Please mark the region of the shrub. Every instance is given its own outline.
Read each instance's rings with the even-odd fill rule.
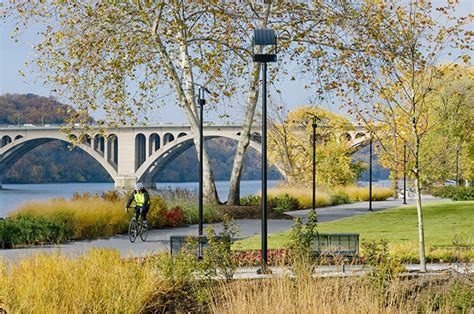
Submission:
[[[383,296],[386,293],[387,289],[392,281],[404,270],[404,268],[399,259],[389,253],[388,242],[383,239],[379,241],[363,241],[361,245],[365,262],[372,267],[369,278],[380,291]]]
[[[259,206],[261,202],[261,197],[256,195],[250,195],[240,198],[240,205],[243,206]]]
[[[452,199],[454,201],[463,201],[474,200],[474,187],[447,186],[442,186],[444,187],[437,187],[432,189],[431,193],[433,196]]]
[[[331,196],[331,203],[334,205],[339,205],[351,203],[351,201],[348,195],[343,191],[336,191],[334,195],[333,193]]]
[[[181,225],[184,218],[183,212],[179,206],[177,206],[164,213],[164,217],[166,222],[166,226],[175,227]]]
[[[212,225],[208,225],[206,229],[206,235],[209,246],[204,249],[203,259],[204,269],[211,275],[216,275],[218,270],[226,280],[232,280],[238,265],[237,259],[235,259],[234,254],[231,249],[232,244],[240,231],[240,227],[234,223],[232,219],[227,215],[223,215],[223,231],[217,236],[214,228]]]
[[[22,244],[32,244],[57,243],[71,238],[74,232],[71,228],[64,227],[59,221],[55,221],[54,217],[37,217],[25,215],[14,219],[0,220],[0,246],[4,248]]]
[[[287,211],[297,210],[301,209],[300,203],[299,203],[298,199],[292,197],[287,194],[284,195],[275,197],[270,200],[270,207],[271,207],[276,211],[280,213],[283,213]]]
[[[173,202],[169,202],[169,207],[174,207],[179,206],[183,212],[183,224],[194,224],[198,223],[198,206],[197,202],[193,202],[183,201],[179,202],[175,201]],[[222,216],[218,209],[214,205],[206,204],[203,209],[203,217],[205,223],[210,223],[220,221],[222,218]]]
[[[57,243],[66,240],[87,239],[111,236],[120,233],[128,232],[128,222],[134,213],[130,210],[128,215],[124,214],[123,209],[125,201],[112,192],[106,196],[92,196],[88,194],[76,194],[72,200],[55,199],[44,202],[34,202],[26,204],[13,213],[10,219],[0,222],[0,246],[12,246],[23,244]],[[151,205],[148,216],[149,225],[153,228],[159,228],[167,226],[177,226],[185,223],[184,214],[180,207],[174,206],[170,212],[165,202],[161,197],[153,196],[151,200]]]
[[[166,203],[163,198],[156,196],[152,196],[151,199],[151,203],[150,208],[147,215],[147,219],[148,223],[151,228],[161,228],[166,226],[167,225],[167,221],[165,217],[165,215],[168,210],[167,204]]]
[[[239,266],[247,267],[252,266],[260,266],[262,262],[262,257],[261,250],[249,250],[245,251],[234,251],[234,257],[237,262]],[[267,252],[267,260],[269,265],[284,265],[287,259],[288,253],[288,249],[269,249]]]

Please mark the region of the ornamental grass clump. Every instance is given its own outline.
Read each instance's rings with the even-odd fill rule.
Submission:
[[[338,187],[334,190],[340,193],[340,192],[347,194],[351,202],[365,201],[369,201],[369,187],[347,186]],[[394,196],[394,193],[392,189],[384,187],[374,186],[372,188],[372,201],[382,201]]]
[[[308,186],[290,185],[281,185],[268,190],[268,197],[270,205],[274,205],[278,202],[288,206],[279,206],[287,211],[309,208],[312,208],[312,188]],[[345,186],[329,188],[324,187],[316,190],[316,207],[339,205],[369,200],[369,187]],[[375,186],[372,190],[372,200],[379,201],[385,200],[393,196],[393,190],[388,188]],[[247,197],[243,199],[244,203],[254,203],[255,199]]]
[[[211,289],[212,301],[210,311],[214,313],[246,313],[250,314],[265,313],[399,313],[470,313],[474,305],[472,287],[472,275],[461,276],[445,274],[435,277],[424,276],[419,278],[394,280],[389,284],[385,298],[381,298],[379,290],[372,282],[365,277],[354,276],[340,277],[316,278],[309,276],[292,277],[288,276],[276,276],[266,279],[252,280],[248,279],[216,284]]]
[[[98,197],[91,197],[80,199],[71,200],[59,199],[52,199],[48,201],[34,202],[27,203],[12,213],[10,216],[13,220],[23,217],[29,217],[40,220],[43,219],[54,221],[72,231],[69,239],[81,239],[111,236],[127,230],[128,220],[123,211],[123,204],[119,202],[113,202],[102,199]]]
[[[301,208],[310,208],[312,205],[312,191],[310,187],[304,186],[291,186],[283,185],[281,186],[275,187],[268,190],[268,199],[270,200],[273,198],[281,198],[287,195],[292,198],[297,200]],[[330,193],[329,195],[326,191],[318,190],[316,192],[316,206],[320,207],[332,205]],[[296,208],[292,210],[300,209]]]
[[[135,261],[126,261],[121,259],[118,252],[110,250],[92,250],[85,256],[74,259],[59,254],[34,256],[9,265],[3,264],[0,275],[0,307],[8,313],[21,313],[25,312],[34,313],[106,313],[115,312],[134,313],[143,312],[148,301],[155,292],[160,289],[155,273],[151,264],[141,264]]]

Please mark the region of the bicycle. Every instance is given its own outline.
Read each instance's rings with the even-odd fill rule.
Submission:
[[[145,225],[141,219],[141,214],[138,219],[138,220],[134,219],[135,217],[134,215],[131,220],[130,220],[128,232],[130,243],[134,243],[138,235],[140,235],[141,240],[145,242],[147,238],[148,232],[148,227],[146,223]],[[128,213],[128,208],[127,211]]]

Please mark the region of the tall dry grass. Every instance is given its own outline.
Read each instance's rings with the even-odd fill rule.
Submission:
[[[268,190],[268,198],[282,197],[287,194],[291,197],[295,198],[299,201],[301,208],[310,208],[312,205],[312,191],[309,187],[295,186],[291,186],[284,185],[280,186],[274,187]],[[318,190],[316,192],[316,206],[319,207],[328,206],[332,205],[331,197],[326,191]]]
[[[371,277],[314,278],[303,270],[297,277],[280,277],[227,281],[204,280],[195,274],[200,266],[196,259],[186,255],[171,258],[168,254],[137,260],[121,260],[117,251],[107,250],[93,250],[81,258],[70,258],[59,254],[34,256],[8,265],[0,259],[0,308],[9,313],[133,313],[164,312],[265,313],[419,313],[439,312],[444,313],[470,313],[474,306],[473,275],[464,275],[423,276],[418,279],[396,278],[382,286],[375,283]]]
[[[125,215],[123,208],[124,204],[121,202],[115,202],[102,199],[98,197],[87,198],[71,200],[59,199],[52,199],[47,201],[31,202],[24,205],[9,215],[14,218],[20,215],[38,217],[45,217],[61,223],[67,229],[72,231],[72,238],[77,239],[92,238],[110,236],[126,231],[128,226],[129,216]]]
[[[365,277],[315,278],[308,276],[297,278],[284,277],[259,280],[240,280],[218,286],[212,290],[213,301],[211,307],[212,313],[245,313],[249,314],[266,313],[429,313],[433,312],[450,313],[455,312],[468,313],[472,305],[472,279],[466,278],[457,281],[446,277],[440,278],[423,278],[415,280],[403,280],[397,279],[382,291]]]
[[[336,190],[334,191],[347,194],[349,198],[353,201],[369,201],[369,187],[347,186],[334,188]],[[392,189],[384,187],[373,186],[372,191],[372,199],[375,201],[380,201],[385,200],[394,195],[394,193]]]
[[[321,207],[369,200],[369,187],[345,186],[339,186],[341,187],[327,188],[321,188],[316,191],[316,206]],[[296,185],[281,185],[268,190],[268,198],[282,197],[287,195],[298,200],[301,208],[310,208],[312,205],[312,187]],[[385,200],[393,196],[393,190],[388,188],[375,186],[372,190],[372,197],[374,201],[378,201]]]
[[[150,297],[159,286],[155,273],[150,265],[121,260],[118,253],[110,250],[92,250],[84,257],[73,259],[60,255],[41,255],[32,257],[10,265],[8,271],[4,262],[0,274],[0,308],[5,309],[7,313],[107,313],[113,312],[134,313],[143,312]]]

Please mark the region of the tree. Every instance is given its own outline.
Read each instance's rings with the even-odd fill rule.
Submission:
[[[467,42],[472,33],[464,29],[471,17],[454,18],[451,14],[453,7],[433,8],[429,1],[373,1],[355,4],[345,8],[347,18],[343,26],[348,30],[345,44],[353,49],[347,51],[341,63],[344,67],[334,88],[340,97],[344,97],[350,112],[354,114],[383,145],[389,139],[389,146],[382,145],[386,161],[390,161],[392,168],[400,168],[403,160],[399,154],[405,144],[410,158],[410,170],[415,182],[416,200],[420,249],[420,269],[426,272],[424,233],[421,194],[423,173],[428,166],[422,158],[423,146],[435,123],[445,123],[440,120],[436,122],[430,119],[429,108],[430,97],[436,90],[435,82],[442,77],[442,69],[439,65],[441,60],[451,62],[470,61],[466,52],[473,49]],[[444,103],[438,110],[447,110]]]
[[[41,33],[43,41],[34,47],[38,54],[37,65],[59,96],[76,105],[76,111],[69,120],[87,126],[85,117],[99,109],[106,113],[108,124],[112,126],[129,123],[137,123],[141,117],[147,120],[149,110],[160,103],[158,95],[164,95],[169,87],[189,121],[196,149],[199,150],[199,127],[195,92],[194,87],[195,77],[199,77],[199,82],[223,93],[230,93],[233,84],[227,84],[223,75],[226,47],[210,40],[214,38],[229,38],[228,34],[222,32],[215,36],[215,31],[225,24],[227,16],[211,9],[218,1],[201,2],[197,5],[190,1],[160,1],[156,2],[120,1],[113,4],[106,2],[56,1],[45,3],[41,2],[19,1],[10,4],[5,11],[16,18],[17,30],[21,30],[32,20],[38,21],[46,27]],[[208,202],[217,202],[217,194],[207,153],[204,149],[204,195]],[[215,102],[218,94],[213,94],[210,100]]]
[[[278,81],[280,77],[286,77],[290,76],[291,80],[296,80],[295,75],[302,79],[306,73],[317,73],[320,81],[325,82],[331,81],[334,76],[334,69],[327,66],[334,63],[340,51],[348,48],[338,39],[345,31],[343,28],[330,33],[329,31],[338,21],[345,18],[344,14],[338,9],[341,4],[339,0],[323,1],[300,1],[284,0],[280,1],[264,1],[264,5],[257,5],[258,1],[234,1],[240,3],[235,9],[239,14],[232,14],[233,29],[245,31],[237,33],[241,42],[238,50],[247,62],[251,62],[251,37],[242,40],[242,33],[249,33],[250,28],[264,28],[269,27],[275,30],[278,36],[278,62],[276,66],[270,67],[270,81]],[[244,154],[250,142],[251,133],[258,101],[258,87],[260,76],[260,63],[252,63],[250,70],[244,73],[248,77],[248,81],[245,111],[243,126],[234,160],[227,204],[237,205],[240,200],[240,179],[242,171]],[[316,93],[320,98],[325,91],[319,91]],[[305,88],[310,88],[310,84],[306,84]]]
[[[423,177],[424,185],[431,185],[435,183],[443,183],[447,179],[455,178],[458,185],[463,177],[467,182],[472,175],[471,160],[469,156],[469,146],[473,146],[473,138],[474,126],[473,122],[474,112],[474,68],[466,69],[461,65],[455,64],[451,66],[440,66],[440,78],[434,82],[433,92],[428,98],[427,103],[430,109],[428,115],[432,129],[427,136],[424,144],[421,148],[421,158],[428,168]]]
[[[335,186],[349,184],[355,182],[361,169],[361,165],[357,163],[353,165],[352,158],[353,149],[343,132],[353,129],[353,125],[346,119],[328,111],[316,107],[304,106],[292,111],[285,118],[280,115],[271,123],[269,138],[269,160],[280,167],[285,174],[285,179],[289,183],[311,184],[312,180],[312,137],[312,127],[310,114],[315,114],[322,119],[318,124],[316,136],[317,150],[316,158],[317,168],[317,183],[327,186]]]
[[[468,180],[472,173],[469,152],[469,147],[472,143],[473,126],[472,121],[474,107],[472,102],[474,90],[473,69],[466,69],[459,65],[455,64],[451,66],[439,66],[440,77],[433,81],[433,90],[426,100],[426,117],[429,128],[420,147],[420,162],[423,166],[424,170],[421,174],[422,187],[431,186],[435,184],[444,184],[444,180],[463,177]],[[390,135],[383,138],[385,150],[381,150],[382,161],[385,166],[393,166],[392,171],[396,173],[395,177],[399,178],[403,172],[403,145],[394,146]],[[390,155],[385,151],[393,151],[398,150],[397,154],[402,157],[397,164],[393,163]],[[408,161],[408,168],[411,168],[412,157]],[[411,172],[406,175],[412,178]]]
[[[199,149],[198,117],[193,83],[195,78],[215,92],[211,98],[211,104],[216,104],[219,94],[230,98],[242,85],[241,77],[249,77],[244,84],[247,96],[244,124],[235,159],[231,180],[230,203],[238,202],[240,177],[242,169],[243,156],[248,145],[257,101],[260,64],[251,63],[251,40],[252,28],[268,26],[270,15],[273,19],[271,26],[281,34],[279,49],[293,55],[306,51],[301,46],[289,48],[296,38],[302,39],[310,30],[324,34],[324,18],[310,19],[311,13],[320,9],[321,4],[313,5],[291,1],[264,2],[254,1],[222,1],[216,0],[195,2],[174,0],[153,2],[119,1],[112,4],[105,2],[52,1],[47,3],[24,1],[12,2],[4,11],[17,18],[17,30],[22,30],[31,19],[44,24],[43,41],[35,47],[39,56],[37,64],[58,93],[77,106],[77,113],[71,117],[71,122],[85,122],[83,117],[98,109],[106,111],[108,123],[114,125],[138,122],[140,116],[146,118],[149,109],[158,103],[157,95],[165,94],[165,86],[169,88],[184,111],[190,124],[197,150]],[[217,195],[206,150],[204,156],[204,182],[205,196],[208,201],[217,202]]]

